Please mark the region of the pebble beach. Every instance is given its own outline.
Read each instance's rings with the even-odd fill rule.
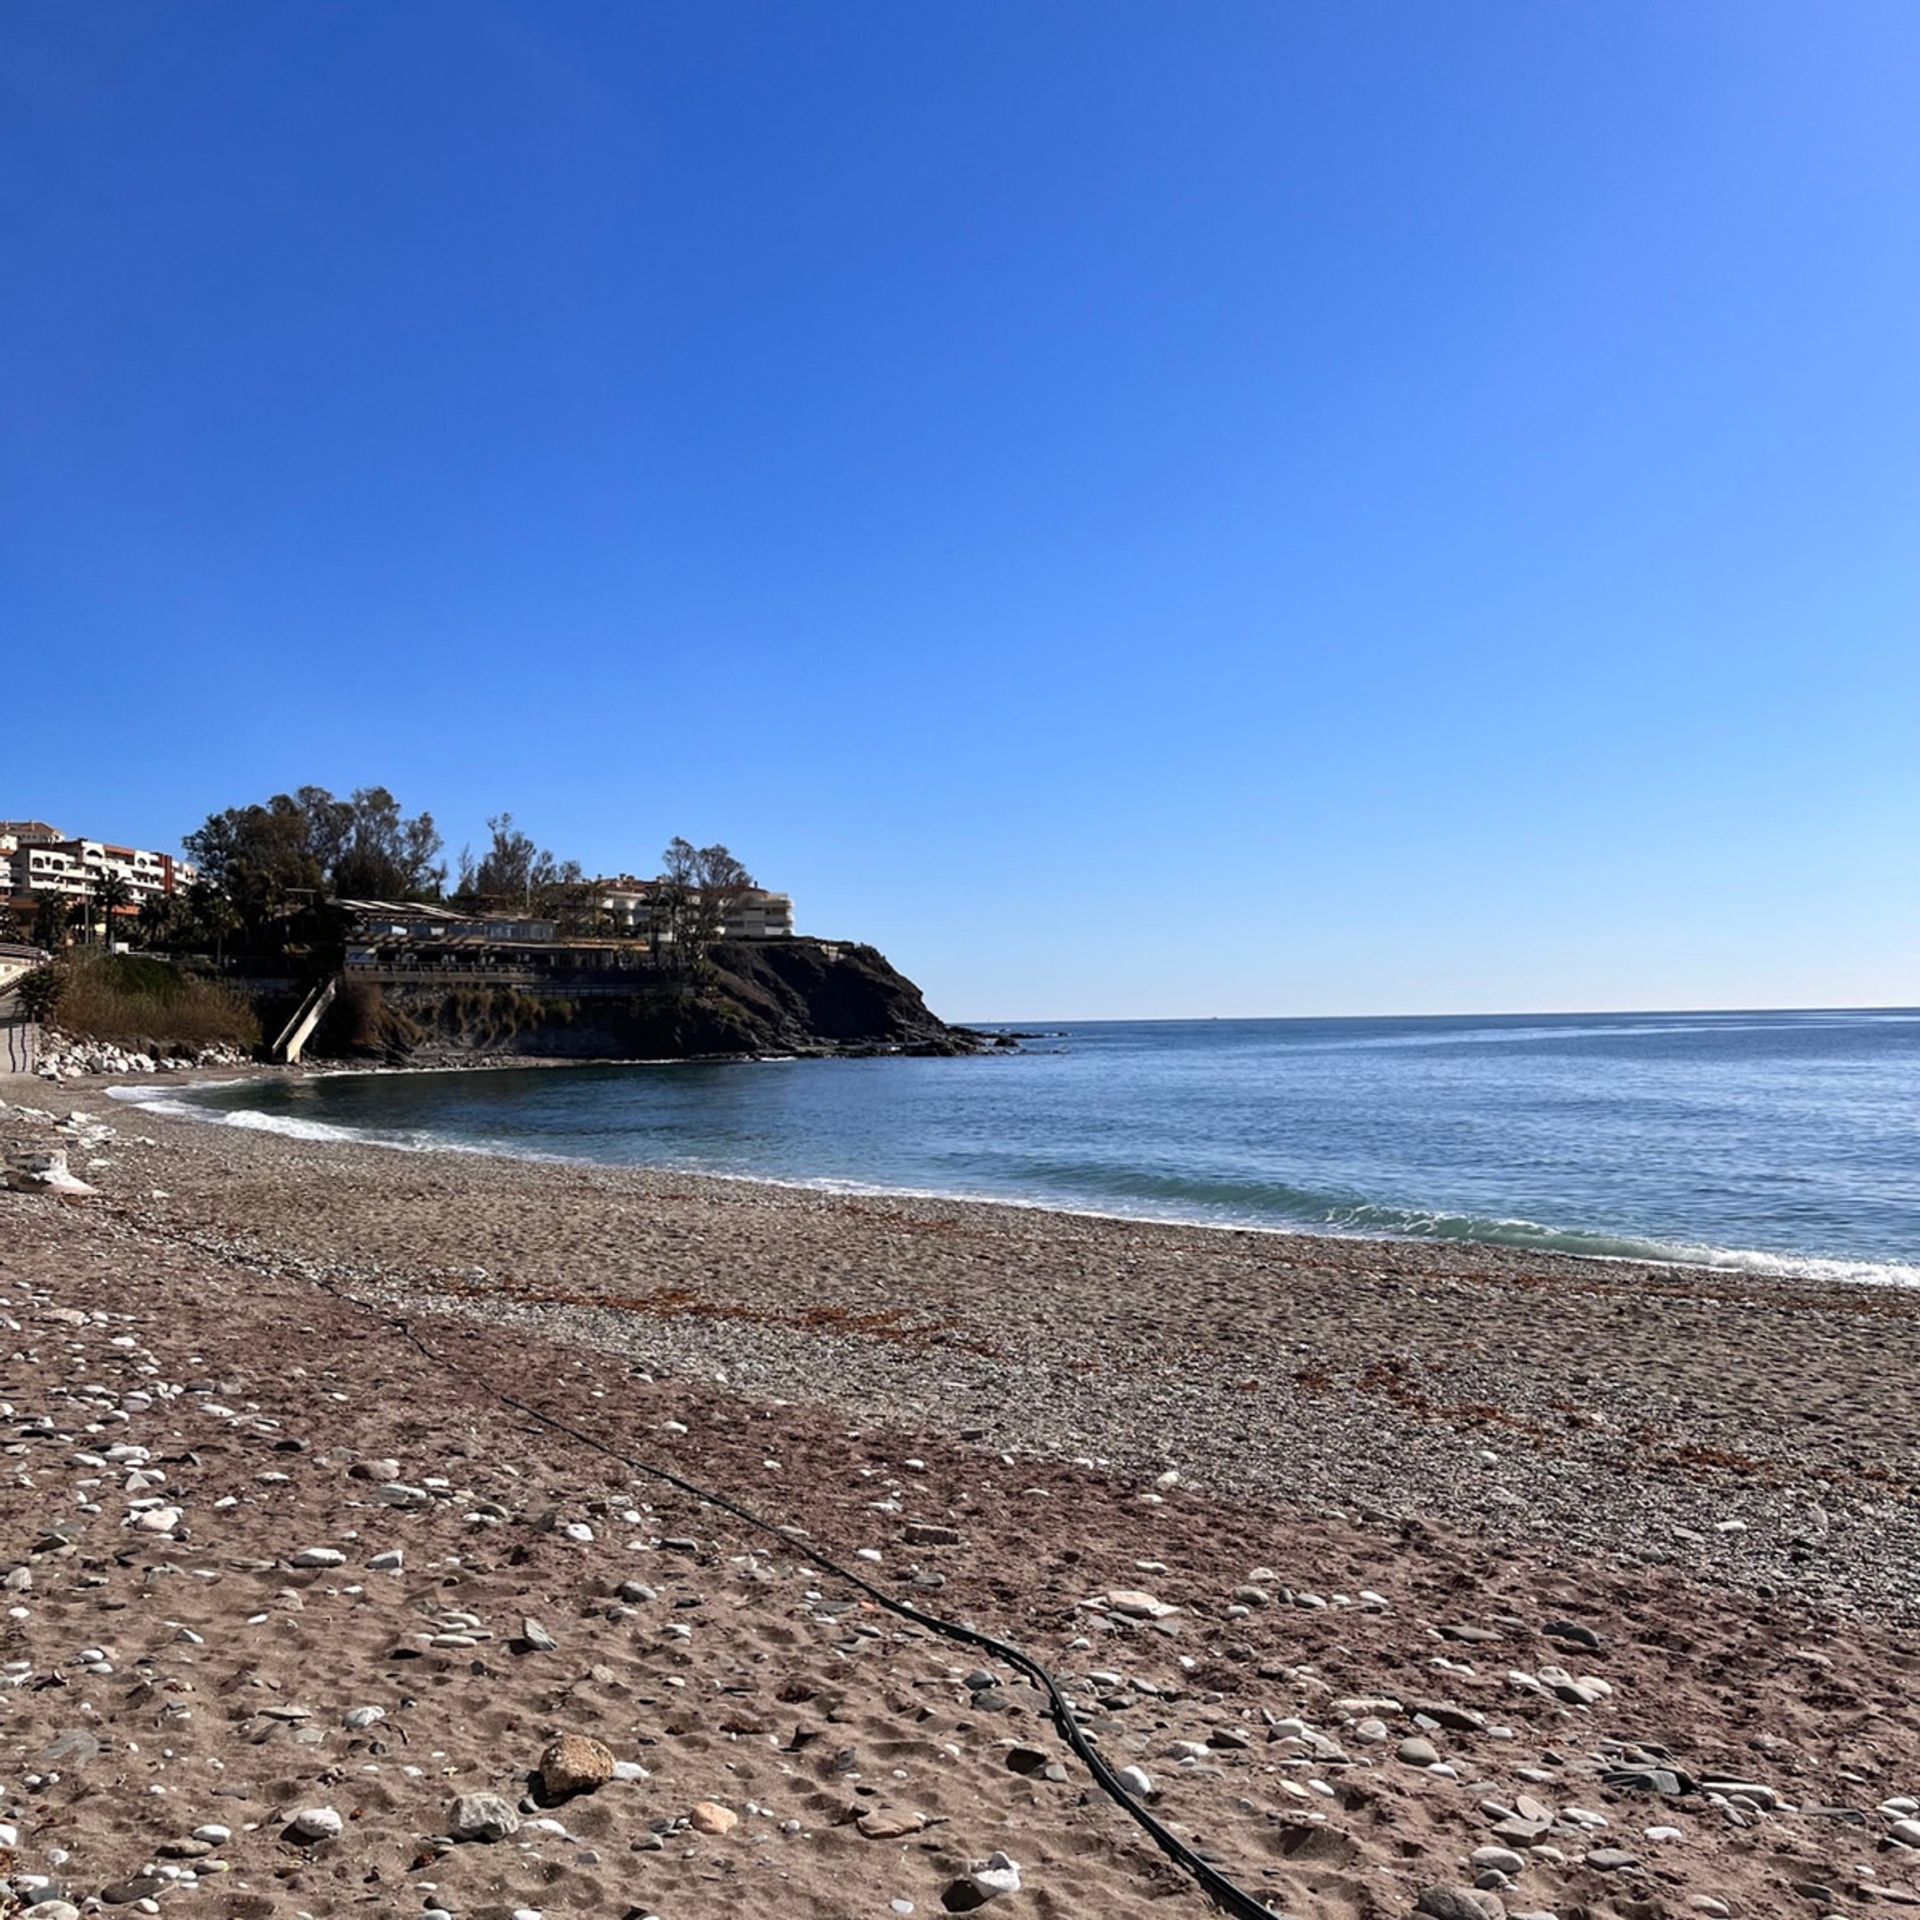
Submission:
[[[10,1897],[53,1920],[96,1908],[211,1916],[860,1915],[1208,1913],[1194,1885],[1086,1775],[1023,1678],[885,1610],[799,1552],[815,1546],[913,1605],[1018,1644],[1062,1679],[1081,1726],[1159,1820],[1277,1914],[1447,1920],[1859,1913],[1920,1904],[1920,1726],[1913,1711],[1920,1530],[1911,1382],[1920,1376],[1920,1295],[1900,1289],[1438,1245],[1158,1226],[1035,1210],[327,1143],[157,1117],[86,1086],[0,1081],[0,1141],[61,1152],[90,1193],[0,1192],[5,1635],[0,1645],[0,1841]],[[757,1532],[651,1477],[649,1463],[761,1513],[785,1535]]]

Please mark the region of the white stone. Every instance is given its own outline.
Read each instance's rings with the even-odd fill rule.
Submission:
[[[1143,1590],[1108,1590],[1101,1598],[1110,1610],[1129,1617],[1157,1619],[1171,1615],[1176,1609]]]
[[[1016,1862],[1003,1852],[995,1851],[983,1863],[969,1868],[967,1880],[983,1901],[1021,1892],[1020,1870]]]

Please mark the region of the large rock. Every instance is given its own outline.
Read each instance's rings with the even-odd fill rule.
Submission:
[[[294,1813],[290,1822],[290,1832],[300,1840],[313,1841],[337,1838],[343,1830],[344,1823],[341,1815],[331,1807],[320,1806],[302,1809]]]
[[[520,1824],[516,1810],[502,1797],[489,1793],[462,1795],[454,1802],[449,1825],[454,1837],[461,1840],[495,1842],[511,1836]]]
[[[878,1840],[896,1840],[923,1831],[928,1823],[927,1816],[919,1811],[878,1808],[861,1815],[856,1824],[860,1833],[866,1838]]]
[[[1457,1885],[1432,1885],[1422,1890],[1416,1902],[1414,1912],[1428,1920],[1505,1920],[1505,1905],[1492,1894]]]
[[[610,1749],[596,1739],[576,1734],[564,1734],[550,1744],[541,1755],[538,1769],[545,1792],[551,1797],[563,1797],[595,1790],[613,1777],[614,1757]]]
[[[1170,1616],[1178,1610],[1149,1593],[1139,1590],[1118,1589],[1106,1591],[1101,1597],[1106,1607],[1112,1611],[1129,1617],[1156,1620]]]
[[[73,1195],[91,1195],[96,1189],[69,1173],[66,1151],[62,1149],[36,1149],[11,1152],[6,1157],[5,1184],[14,1190],[26,1192],[41,1191]]]
[[[717,1836],[729,1833],[738,1825],[739,1817],[733,1810],[719,1803],[708,1801],[702,1801],[695,1804],[688,1817],[690,1826],[700,1833]]]
[[[966,1879],[976,1896],[983,1901],[1019,1893],[1022,1885],[1019,1865],[1003,1852],[996,1851],[983,1861],[972,1864],[968,1869]]]

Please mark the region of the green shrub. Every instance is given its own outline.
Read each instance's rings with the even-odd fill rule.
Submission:
[[[29,1019],[39,1023],[51,1023],[57,1012],[68,982],[68,969],[61,963],[47,963],[33,969],[19,979],[16,990],[21,1007]]]

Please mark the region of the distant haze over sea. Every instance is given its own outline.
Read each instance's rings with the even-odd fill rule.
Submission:
[[[1012,1057],[806,1061],[327,1076],[153,1093],[145,1097],[237,1124],[414,1146],[444,1146],[861,1188],[929,1192],[1202,1224],[1494,1242],[1561,1251],[1827,1271],[1869,1279],[1920,1281],[1920,1012],[1848,1011],[1071,1023]]]

